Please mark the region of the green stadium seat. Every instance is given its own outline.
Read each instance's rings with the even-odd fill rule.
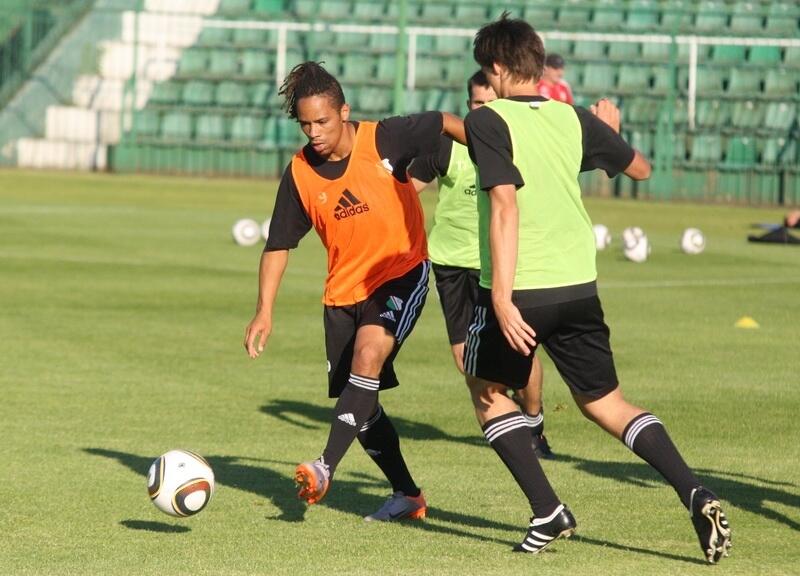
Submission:
[[[241,75],[255,78],[269,76],[272,72],[272,54],[261,50],[245,50],[241,56]]]
[[[165,81],[155,85],[149,101],[158,104],[169,104],[178,103],[181,101],[183,90],[183,83],[174,81]]]
[[[419,23],[424,25],[424,22],[420,21],[420,2],[408,1],[407,6],[407,16],[409,23]],[[386,17],[388,21],[395,23],[399,20],[399,2],[393,2],[391,1],[388,3]]]
[[[164,114],[163,121],[161,127],[161,133],[164,138],[175,140],[190,140],[192,133],[192,120],[191,115],[185,112],[172,111]]]
[[[397,42],[396,34],[384,33],[379,32],[377,33],[373,33],[369,35],[368,46],[372,52],[393,52],[396,50]]]
[[[656,94],[665,94],[676,88],[675,87],[675,80],[673,77],[672,70],[668,67],[658,65],[653,67],[652,72],[653,81],[652,88],[652,92]]]
[[[599,63],[588,65],[584,70],[581,89],[590,92],[600,92],[607,94],[614,88],[616,67],[609,64]]]
[[[465,54],[469,49],[470,39],[463,36],[442,36],[438,35],[434,37],[434,48],[435,52],[443,54]]]
[[[684,133],[678,132],[671,135],[673,151],[673,159],[679,162],[685,162],[687,155],[686,138]]]
[[[146,108],[136,112],[134,116],[134,125],[135,133],[140,137],[151,137],[155,136],[159,133],[160,125],[160,115],[158,111]]]
[[[573,54],[573,58],[581,60],[606,60],[607,43],[601,41],[589,40],[576,40],[574,44]]]
[[[659,15],[658,4],[653,0],[632,0],[629,5],[625,26],[627,30],[640,31],[654,29],[658,27],[658,19]]]
[[[711,51],[711,60],[716,63],[735,64],[745,62],[746,46],[724,45],[719,46],[712,46]]]
[[[641,59],[652,62],[669,62],[670,56],[671,44],[661,43],[644,42],[642,45]]]
[[[730,25],[731,31],[741,34],[760,34],[763,30],[764,16],[759,3],[748,0],[738,2],[734,5]]]
[[[394,81],[396,71],[395,56],[391,54],[383,54],[378,57],[375,74],[375,80],[384,83],[390,83]]]
[[[208,106],[214,103],[215,85],[209,82],[196,80],[193,80],[186,83],[183,92],[182,99],[185,104],[192,106]]]
[[[453,3],[422,2],[419,19],[427,25],[440,24],[453,24]]]
[[[280,147],[289,149],[294,151],[307,144],[307,139],[300,128],[298,123],[294,120],[284,116],[276,117],[277,129],[279,136]]]
[[[698,127],[705,128],[720,129],[726,127],[730,123],[731,110],[729,102],[717,99],[712,100],[698,100],[696,107],[696,123]]]
[[[427,35],[416,35],[416,48],[417,56],[429,56],[435,53],[435,41],[433,36]]]
[[[368,34],[360,33],[354,33],[336,32],[333,39],[332,46],[338,49],[343,49],[350,50],[356,48],[361,48],[365,47],[370,37]]]
[[[229,76],[237,74],[239,69],[239,57],[238,52],[231,50],[223,50],[215,49],[210,52],[208,73],[215,75],[224,76]]]
[[[370,54],[346,53],[342,56],[341,65],[340,79],[344,82],[352,81],[360,83],[373,77],[377,57]]]
[[[226,45],[231,42],[231,29],[209,27],[201,30],[196,43],[199,46],[211,46]]]
[[[425,103],[427,99],[427,91],[423,89],[417,89],[406,93],[404,104],[404,113],[416,113],[425,111]]]
[[[681,62],[688,63],[690,59],[691,46],[687,43],[678,44],[678,60]],[[697,47],[697,54],[698,62],[701,63],[705,62],[709,57],[711,48],[709,45],[699,44]]]
[[[654,134],[649,131],[637,131],[631,131],[628,142],[631,146],[642,153],[647,157],[652,157],[654,150]]]
[[[285,65],[286,63],[286,71],[287,73],[293,69],[296,66],[304,62],[306,59],[302,50],[298,49],[288,49],[286,52]]]
[[[610,42],[608,50],[608,56],[611,60],[623,62],[637,62],[640,58],[641,44],[634,42]]]
[[[768,165],[789,164],[795,163],[797,146],[795,141],[781,137],[779,138],[770,138],[765,141],[763,146],[761,160],[762,164]]]
[[[350,2],[345,0],[319,0],[319,11],[317,17],[324,20],[337,21],[347,20],[350,16]]]
[[[282,15],[284,11],[284,0],[254,0],[254,5],[253,9],[256,14],[263,16],[265,15],[270,16]]]
[[[263,147],[272,149],[280,147],[279,117],[275,116],[269,116],[264,121],[263,132],[259,145]]]
[[[722,0],[703,0],[698,4],[697,11],[697,15],[694,24],[695,29],[702,33],[713,33],[724,34],[727,28],[728,14],[727,4]]]
[[[316,16],[318,0],[295,0],[291,3],[294,5],[294,13],[298,16],[300,20],[313,20]]]
[[[736,128],[751,130],[757,129],[763,125],[765,117],[765,108],[758,103],[752,100],[741,100],[734,103],[732,115],[732,125]]]
[[[569,0],[561,2],[558,11],[558,26],[567,28],[584,29],[588,24],[591,12],[591,7],[580,0]]]
[[[651,67],[647,66],[625,65],[619,66],[619,75],[617,85],[618,91],[624,93],[640,93],[647,90],[650,86],[651,78]]]
[[[573,42],[569,40],[552,38],[550,39],[545,39],[544,41],[546,53],[556,53],[566,58],[571,56],[573,52]]]
[[[522,11],[522,18],[528,22],[536,29],[548,29],[556,20],[556,12],[554,4],[551,2],[547,4],[537,5],[528,4]]]
[[[657,100],[639,97],[637,98],[626,99],[621,108],[623,116],[624,122],[639,125],[654,125],[658,118],[660,104]]]
[[[698,96],[710,95],[711,96],[724,92],[724,84],[727,80],[728,73],[727,69],[716,66],[698,66],[696,78],[696,89]],[[688,89],[688,79],[689,71],[685,68],[680,68],[678,74],[678,80],[680,88],[686,92]]]
[[[781,63],[781,49],[777,46],[754,46],[750,48],[748,55],[748,62],[753,63],[771,65]]]
[[[233,30],[232,42],[238,46],[245,47],[255,47],[263,49],[266,42],[267,31],[258,29],[242,29],[238,28]]]
[[[791,46],[785,48],[783,61],[784,65],[794,67],[800,67],[800,46]]]
[[[767,129],[784,132],[788,132],[797,118],[797,104],[793,102],[772,102],[767,105],[767,107],[764,125]]]
[[[326,70],[336,77],[338,77],[341,73],[341,65],[343,58],[343,56],[336,52],[331,52],[326,50],[316,53],[315,60],[322,62]]]
[[[279,108],[282,104],[282,100],[281,96],[277,94],[277,90],[274,84],[265,82],[254,84],[249,90],[249,106],[260,109],[271,108]]]
[[[617,0],[596,0],[594,4],[594,10],[589,25],[594,31],[615,31],[622,27],[623,23],[624,15],[622,2]]]
[[[729,139],[726,149],[724,165],[729,168],[746,169],[755,167],[757,160],[758,154],[756,141],[752,138],[748,137],[737,136]]]
[[[482,4],[468,4],[463,2],[459,2],[455,4],[454,23],[458,23],[459,26],[472,25],[482,25],[488,21],[486,6]]]
[[[759,69],[736,67],[732,69],[727,91],[734,95],[748,97],[758,96],[761,93],[762,73]]]
[[[221,0],[218,9],[218,13],[224,15],[239,15],[248,13],[251,9],[252,0]]]
[[[764,90],[765,95],[772,97],[781,96],[793,96],[798,95],[798,78],[800,75],[797,70],[789,70],[785,68],[770,68],[767,72]]]
[[[263,134],[264,119],[256,116],[238,115],[233,118],[231,123],[230,136],[230,141],[238,143],[250,143],[255,142],[261,139]]]
[[[444,75],[449,85],[466,85],[466,81],[478,68],[471,58],[466,58],[462,56],[455,56],[446,59],[443,66]]]
[[[183,52],[178,69],[179,73],[183,75],[188,75],[204,73],[207,71],[208,53],[207,49],[190,47]]]
[[[390,112],[392,108],[392,91],[388,89],[376,87],[365,87],[360,89],[356,102],[359,111],[369,114],[381,113],[381,114]]]
[[[661,6],[661,28],[667,31],[680,31],[690,28],[692,22],[693,4],[693,0],[664,0]]]
[[[214,99],[217,105],[221,106],[238,107],[245,107],[249,105],[249,100],[246,88],[243,84],[231,81],[223,81],[217,86]]]
[[[224,117],[220,115],[204,115],[197,116],[195,128],[195,140],[202,141],[221,141],[225,139],[225,127],[226,123]]]
[[[719,134],[701,134],[693,136],[690,151],[690,162],[697,164],[717,164],[722,158],[723,153],[722,138]]]
[[[363,22],[378,21],[383,19],[385,15],[385,6],[383,2],[363,0],[360,0],[355,3],[353,10],[353,17],[357,20]]]
[[[770,3],[766,19],[765,30],[769,35],[790,36],[797,36],[798,32],[798,23],[800,20],[800,6],[795,2],[784,1],[784,2],[774,1]]]
[[[418,58],[416,61],[415,82],[421,85],[437,85],[441,83],[444,76],[440,59],[432,58]]]

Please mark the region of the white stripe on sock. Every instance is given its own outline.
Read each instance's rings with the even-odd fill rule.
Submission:
[[[629,449],[633,450],[633,446],[636,438],[641,431],[648,426],[654,424],[662,424],[658,418],[651,414],[639,418],[629,429],[625,435],[624,442]]]
[[[365,422],[363,426],[360,428],[360,432],[365,432],[375,424],[381,416],[383,412],[382,407],[379,403],[377,409],[373,416]]]
[[[484,431],[484,435],[490,443],[492,442],[501,436],[513,430],[521,428],[527,428],[527,425],[521,415],[520,416],[507,419],[492,425]]]
[[[355,375],[351,373],[349,379],[349,383],[357,387],[368,390],[373,391],[378,391],[381,382],[377,379],[368,378]]]
[[[542,424],[543,420],[543,415],[541,412],[535,416],[533,416],[523,413],[523,417],[524,416],[529,427],[533,428]]]

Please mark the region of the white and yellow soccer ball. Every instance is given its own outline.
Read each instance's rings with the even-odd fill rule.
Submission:
[[[596,248],[598,251],[602,251],[610,245],[611,241],[611,237],[609,229],[605,225],[601,224],[596,224],[593,226],[593,230],[595,238]]]
[[[171,516],[184,517],[195,515],[207,505],[213,494],[215,484],[214,473],[207,461],[201,456],[187,450],[171,450],[160,456],[152,463],[147,476],[148,492],[151,500],[158,509]]]
[[[702,253],[705,248],[705,238],[701,230],[694,228],[687,228],[683,233],[681,240],[681,248],[684,253],[693,255]]]
[[[235,243],[241,246],[251,246],[260,241],[262,232],[261,226],[253,219],[246,218],[236,221],[232,229],[232,233]]]
[[[649,240],[643,230],[639,227],[629,227],[624,230],[622,235],[623,243],[623,253],[627,259],[637,263],[642,263],[646,261],[651,251]]]

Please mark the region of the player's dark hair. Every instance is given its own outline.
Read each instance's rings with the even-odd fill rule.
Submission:
[[[545,66],[550,68],[557,69],[563,69],[565,66],[565,62],[562,56],[556,53],[547,53],[545,60]]]
[[[473,47],[473,55],[476,62],[483,68],[491,68],[495,62],[506,67],[513,78],[521,81],[538,80],[542,74],[545,56],[543,42],[532,26],[523,20],[509,18],[509,14],[506,10],[501,16],[499,20],[487,24],[480,28],[474,40]]]
[[[338,81],[317,62],[307,61],[295,66],[287,76],[280,88],[278,93],[284,97],[284,108],[291,119],[297,119],[297,102],[303,98],[318,95],[324,95],[328,97],[335,108],[339,109],[346,103],[342,88]]]
[[[490,85],[486,76],[482,70],[479,70],[469,78],[467,82],[467,88],[468,96],[471,101],[472,97],[472,91],[474,86],[478,86],[489,89]]]

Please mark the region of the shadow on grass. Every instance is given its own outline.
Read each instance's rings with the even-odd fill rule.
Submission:
[[[799,488],[795,483],[773,480],[731,472],[701,468],[695,470],[701,482],[724,500],[739,508],[784,525],[794,530],[800,530],[800,522],[796,519],[769,508],[766,504],[773,503],[796,509],[800,513],[800,489],[793,493],[781,488]],[[572,464],[577,469],[599,477],[612,479],[643,487],[661,487],[666,484],[659,474],[647,464],[639,462],[608,462],[591,460],[559,454],[558,461]],[[731,522],[735,530],[735,519]]]
[[[330,407],[321,406],[306,402],[287,400],[275,400],[259,408],[261,412],[285,422],[307,430],[315,430],[326,429],[330,424],[332,411]],[[484,447],[488,446],[484,436],[477,433],[471,436],[454,436],[430,424],[417,422],[388,414],[401,439],[405,438],[417,440],[437,440],[455,442],[476,446]]]
[[[119,523],[124,527],[135,530],[139,530],[162,533],[185,533],[190,531],[190,528],[186,526],[169,524],[161,522],[136,520],[124,520]]]

